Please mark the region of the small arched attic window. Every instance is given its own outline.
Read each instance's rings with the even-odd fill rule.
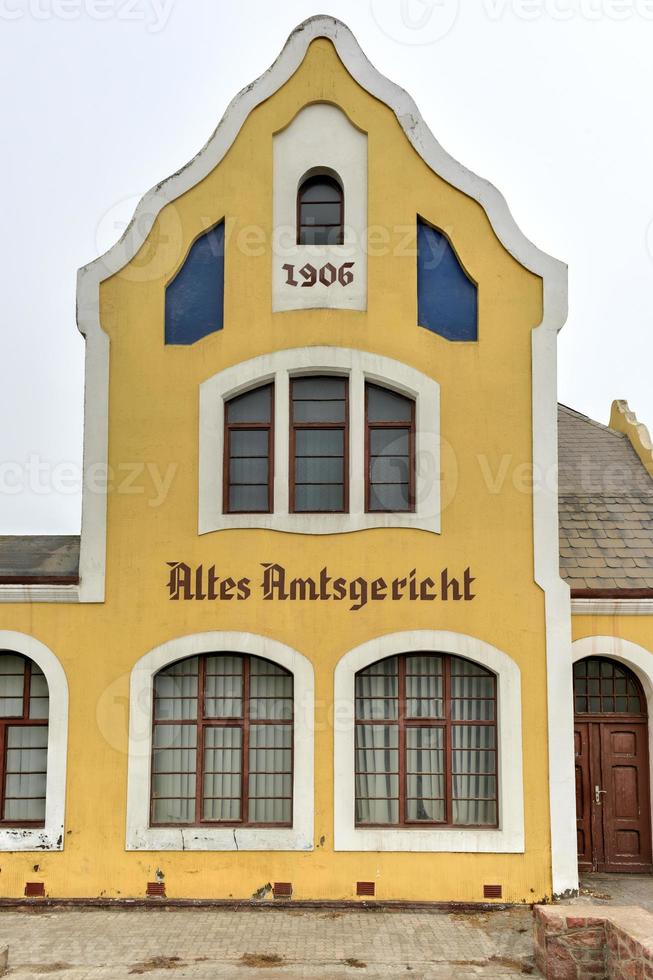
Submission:
[[[342,245],[344,224],[344,191],[339,179],[326,173],[319,173],[308,176],[300,183],[297,198],[297,244],[302,245]]]

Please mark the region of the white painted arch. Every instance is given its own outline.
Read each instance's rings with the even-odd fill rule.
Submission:
[[[41,828],[0,828],[0,851],[61,851],[64,846],[64,824],[65,812],[69,697],[67,680],[63,667],[54,653],[43,643],[30,635],[10,630],[0,630],[0,650],[19,653],[35,662],[43,671],[48,685],[49,699],[45,825]]]
[[[650,776],[649,781],[651,804],[651,825],[653,829],[653,651],[624,638],[610,635],[591,635],[575,640],[572,645],[572,659],[573,663],[588,657],[606,657],[619,662],[633,671],[642,685],[647,702],[648,718]],[[575,797],[574,799],[574,819],[575,817]]]
[[[204,851],[313,850],[314,768],[314,673],[312,664],[304,656],[285,644],[257,634],[229,631],[209,631],[176,638],[156,647],[139,659],[132,669],[130,687],[130,702],[126,850],[178,851],[185,850]],[[153,688],[154,675],[169,664],[184,658],[215,652],[239,653],[266,658],[291,672],[294,680],[294,735],[293,824],[291,828],[150,827],[150,818]]]
[[[336,851],[378,851],[516,853],[524,853],[524,804],[521,713],[521,674],[517,663],[501,650],[473,636],[442,630],[410,630],[384,635],[355,647],[342,657],[336,667],[334,683],[335,726],[334,737],[334,846]],[[355,826],[355,782],[354,778],[355,736],[355,674],[380,659],[400,654],[417,652],[450,653],[476,662],[494,673],[497,679],[497,719],[499,827],[486,829],[470,828],[360,828]]]

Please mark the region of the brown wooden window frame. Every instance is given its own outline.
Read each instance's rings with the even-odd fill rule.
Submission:
[[[38,719],[29,717],[30,705],[30,693],[33,661],[29,657],[12,650],[1,650],[0,655],[6,654],[20,658],[25,664],[24,670],[22,704],[22,711],[20,716],[6,716],[0,717],[0,826],[4,827],[29,828],[39,828],[45,826],[45,820],[9,820],[4,818],[6,795],[7,759],[8,743],[8,729],[12,727],[48,727],[50,718]],[[20,775],[42,774],[25,772]],[[46,755],[46,768],[49,764],[49,760]],[[46,792],[47,790],[47,767],[46,769]]]
[[[495,830],[499,827],[500,813],[499,784],[499,754],[497,706],[497,676],[481,664],[469,661],[493,679],[493,698],[494,706],[494,720],[461,720],[452,718],[451,675],[451,661],[467,659],[451,654],[425,651],[400,654],[382,660],[398,659],[398,675],[397,700],[397,718],[371,719],[359,718],[356,689],[355,694],[354,781],[360,775],[369,775],[357,769],[357,744],[356,729],[360,726],[396,726],[398,731],[398,790],[399,796],[398,823],[378,823],[355,820],[355,827],[362,829],[385,828],[390,829],[449,828],[459,830]],[[462,726],[480,726],[494,728],[494,748],[481,750],[495,753],[494,773],[496,792],[496,820],[492,823],[456,823],[452,821],[453,801],[453,728]],[[445,817],[444,821],[410,820],[406,817],[407,786],[406,731],[411,728],[438,728],[443,730],[444,786],[444,809]],[[441,657],[443,665],[443,716],[439,718],[407,718],[406,713],[406,663],[409,657]],[[356,673],[356,677],[375,664],[371,664]],[[355,790],[356,801],[359,796]]]
[[[290,377],[289,400],[289,510],[291,514],[349,514],[349,451],[350,429],[350,405],[349,378],[343,374],[321,372],[298,375]],[[321,430],[324,429],[343,431],[343,507],[337,510],[317,510],[313,511],[296,509],[296,432],[302,430]],[[320,380],[326,378],[344,381],[344,422],[295,422],[294,409],[293,386],[296,381]]]
[[[415,513],[416,507],[416,404],[415,399],[382,384],[365,381],[364,413],[365,435],[365,511],[372,514],[393,513]],[[372,484],[381,485],[371,479],[371,432],[376,429],[389,429],[387,428],[408,429],[409,441],[409,463],[408,508],[404,510],[370,508]],[[405,399],[411,406],[411,416],[409,421],[370,421],[368,411],[369,391],[372,387],[389,392]]]
[[[344,219],[345,211],[344,188],[339,178],[331,173],[320,172],[309,174],[302,179],[298,187],[296,201],[296,235],[297,245],[305,247],[325,248],[325,243],[307,243],[302,241],[302,234],[304,229],[312,229],[316,227],[335,228],[339,229],[336,241],[326,243],[326,247],[333,246],[342,246],[344,242]],[[310,225],[302,223],[302,216],[303,194],[310,184],[321,180],[330,183],[339,190],[339,223],[330,223],[319,225]],[[337,202],[329,201],[312,201],[305,203],[316,204],[332,204]]]
[[[228,514],[270,514],[274,512],[274,454],[275,408],[276,395],[274,381],[270,381],[225,398],[224,405],[223,490],[223,513]],[[251,430],[267,431],[268,435],[268,505],[266,510],[231,509],[230,505],[231,473],[231,433],[235,431],[253,431]],[[240,397],[262,389],[270,389],[270,418],[268,422],[229,422],[229,404]],[[243,457],[247,458],[265,458],[263,457]]]
[[[150,761],[150,773],[154,774],[154,762],[156,747],[155,729],[161,725],[194,726],[197,732],[196,743],[195,796],[195,820],[164,822],[154,820],[154,804],[153,779],[150,788],[150,826],[182,828],[194,827],[233,828],[239,827],[275,829],[292,827],[294,808],[294,675],[280,665],[261,657],[227,651],[213,651],[208,653],[196,655],[198,660],[197,717],[190,719],[156,719],[157,692],[154,684],[152,711],[152,751]],[[291,794],[290,799],[290,817],[289,821],[263,822],[249,822],[250,728],[259,725],[289,726],[291,731],[290,748],[290,773],[274,773],[274,775],[290,775]],[[205,769],[205,731],[209,728],[236,728],[241,730],[241,767],[240,820],[210,820],[202,818],[204,796],[203,792]],[[206,663],[209,657],[238,657],[242,662],[242,704],[241,715],[221,718],[207,717],[205,713],[206,687]],[[282,719],[251,719],[250,666],[253,659],[268,663],[287,674],[291,679],[291,717]],[[156,673],[162,673],[173,664],[168,664]]]
[[[646,696],[640,681],[634,671],[626,665],[609,657],[591,656],[575,661],[573,668],[573,682],[574,712],[580,720],[618,721],[627,718],[647,718],[647,705]],[[626,693],[618,693],[616,683],[619,678],[614,675],[616,670],[623,670],[626,683]],[[626,698],[627,708],[621,711],[616,709],[617,698]],[[599,671],[596,676],[590,675],[589,669],[592,662],[599,664]],[[598,693],[590,692],[590,681],[597,681],[599,686]],[[604,709],[603,701],[614,701],[614,710]],[[578,707],[579,698],[585,699],[587,710]],[[599,701],[598,708],[590,709],[590,699]],[[638,699],[638,707],[631,709],[627,703]],[[603,665],[608,665],[612,671],[608,674],[603,672]],[[579,689],[584,682],[586,686],[584,692]],[[583,676],[579,673],[584,666]]]

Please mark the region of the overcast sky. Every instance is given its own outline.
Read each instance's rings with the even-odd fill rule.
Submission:
[[[222,0],[0,0],[0,74],[2,123],[0,257],[3,290],[0,331],[0,533],[75,533],[80,521],[79,472],[82,445],[83,341],[74,324],[76,269],[104,251],[119,237],[141,194],[186,163],[207,140],[234,94],[268,67],[297,23],[314,13],[331,13],[347,22],[375,67],[411,93],[432,131],[449,153],[502,190],[522,231],[541,248],[569,263],[571,315],[559,338],[559,399],[606,423],[612,398],[626,398],[641,420],[653,426],[652,342],[653,310],[653,0],[464,0],[301,0],[229,2]]]

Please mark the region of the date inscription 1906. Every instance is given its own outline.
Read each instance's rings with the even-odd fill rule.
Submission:
[[[286,280],[285,284],[294,287],[312,288],[318,283],[328,287],[337,282],[344,287],[349,285],[354,281],[353,262],[349,261],[342,264],[338,267],[329,262],[318,268],[308,262],[298,269],[292,264],[284,264],[282,268],[286,274]]]

